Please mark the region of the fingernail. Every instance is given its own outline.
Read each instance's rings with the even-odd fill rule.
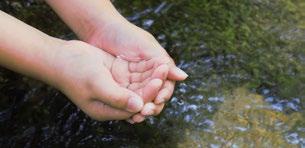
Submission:
[[[137,119],[137,121],[135,122],[139,123],[143,122],[145,120],[145,116],[144,118]]]
[[[131,97],[128,101],[127,110],[127,111],[132,112],[137,112],[141,110],[143,106],[143,102],[141,98],[136,96]]]
[[[188,76],[188,74],[184,72],[184,71],[177,67],[176,66],[176,71],[178,75],[184,78],[187,78]]]
[[[151,109],[146,109],[141,112],[141,113],[146,116],[149,116],[153,114],[155,112]]]
[[[141,114],[145,116],[149,116],[154,114],[155,105],[154,104],[150,102],[150,103],[145,104],[141,112]]]
[[[139,114],[135,115],[134,115],[132,119],[135,123],[139,123],[144,121],[145,119],[145,117]]]
[[[131,119],[127,119],[126,121],[131,124],[132,124],[136,123]]]
[[[157,104],[161,104],[165,102],[164,98],[157,98],[155,102]]]

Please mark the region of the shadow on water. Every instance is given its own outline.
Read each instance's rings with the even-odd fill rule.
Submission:
[[[71,103],[58,91],[41,83],[19,75],[4,69],[0,69],[0,147],[35,147],[39,146],[48,147],[64,146],[71,147],[176,147],[305,147],[305,71],[305,3],[300,0],[252,0],[248,1],[238,0],[232,2],[217,0],[212,1],[208,0],[160,0],[140,1],[136,0],[118,1],[113,2],[129,20],[153,33],[160,42],[176,60],[178,65],[190,75],[189,79],[178,84],[173,98],[160,116],[148,118],[145,123],[137,125],[130,125],[124,122],[97,122],[88,118]],[[67,39],[72,39],[76,37],[43,2],[28,0],[0,1],[0,9],[9,13],[51,35]]]

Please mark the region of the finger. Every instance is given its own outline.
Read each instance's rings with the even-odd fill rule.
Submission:
[[[130,76],[129,81],[130,79],[130,83],[138,82],[142,82],[144,80],[148,78],[154,73],[154,69],[151,69],[149,70],[141,73],[137,72],[131,73]]]
[[[188,76],[184,71],[177,67],[173,65],[172,65],[169,70],[168,77],[168,79],[176,81],[180,81],[185,80]]]
[[[150,116],[154,114],[155,113],[156,105],[154,103],[150,102],[148,103],[146,103],[143,108],[141,112],[142,115],[146,116]]]
[[[145,116],[144,116],[139,113],[136,114],[132,116],[132,121],[136,123],[139,123],[144,121],[145,120]]]
[[[151,103],[152,104],[148,103],[146,103],[150,105],[144,105],[142,112],[141,110],[141,115],[144,116],[155,116],[160,114],[163,109],[165,105],[165,103],[159,104],[158,105]],[[148,111],[145,111],[146,110]]]
[[[154,100],[162,86],[163,82],[162,80],[158,79],[154,79],[152,80],[146,85],[142,88],[138,90],[134,91],[138,94],[143,98],[144,103],[148,102],[152,102],[150,101]]]
[[[158,56],[160,57],[151,58],[153,59],[149,60],[150,64],[147,64],[150,66],[147,66],[147,67],[152,68],[152,63],[156,63],[156,65],[164,64],[168,64],[170,68],[169,74],[168,77],[170,80],[179,81],[185,80],[188,76],[185,72],[176,66],[173,59],[166,53],[165,49],[161,48],[160,52],[161,51],[165,51],[153,56]],[[144,63],[141,63],[139,66],[135,63],[134,63],[129,67],[130,71],[135,71],[139,70],[140,73],[144,66],[146,68],[146,64],[145,66]]]
[[[112,67],[116,67],[115,68],[111,68],[111,71],[113,79],[122,87],[126,87],[125,88],[129,85],[130,81],[129,83],[130,72],[128,70],[128,62],[124,61],[123,59],[117,58],[113,61],[112,66]]]
[[[168,57],[170,61],[168,64],[169,68],[168,79],[176,81],[180,81],[185,80],[188,76],[184,71],[177,67],[174,61],[171,57],[168,56]]]
[[[109,71],[105,71],[103,77],[100,77],[93,82],[92,81],[91,87],[93,91],[96,94],[92,97],[113,107],[131,112],[139,112],[142,108],[144,104],[142,98],[138,95],[132,91],[118,85],[113,79]]]
[[[146,84],[147,86],[147,83],[151,81],[151,79],[147,79],[142,82],[135,82],[129,85],[128,88],[128,89],[133,91],[143,88]]]
[[[144,60],[139,62],[130,62],[129,65],[129,71],[132,72],[144,72],[148,70],[158,66],[162,64],[167,64],[171,62],[171,61],[168,56],[161,56],[159,57],[155,57],[148,60]]]
[[[163,109],[165,105],[165,103],[160,104],[155,106],[154,114],[153,115],[155,116],[160,114]]]
[[[167,64],[163,64],[159,66],[154,70],[154,71],[151,76],[151,78],[157,78],[162,80],[166,80],[169,72],[169,66]]]
[[[157,68],[154,70],[153,74],[151,74],[151,75],[147,77],[147,76],[140,78],[139,78],[140,76],[139,75],[137,81],[136,78],[132,78],[131,83],[128,87],[128,89],[132,90],[136,90],[141,88],[147,85],[147,83],[151,80],[155,78],[163,80],[166,80],[168,72],[168,66],[163,64],[164,65],[161,65]],[[132,73],[131,77],[133,75]],[[142,79],[141,81],[139,80]],[[134,77],[136,77],[135,75]]]
[[[136,123],[131,119],[129,119],[125,120],[125,121],[131,124],[132,124]]]
[[[160,65],[154,69],[151,69],[147,71],[141,73],[135,72],[130,74],[130,83],[139,82],[141,82],[145,80],[146,79],[151,78],[149,79],[158,78],[162,80],[165,80],[167,77],[167,73],[168,75],[169,68],[167,64],[163,64],[161,65]]]
[[[175,82],[174,81],[166,80],[164,83],[163,87],[162,88],[154,101],[155,104],[161,104],[169,100],[171,97],[174,91]]]
[[[154,61],[152,60],[142,60],[144,61],[136,62],[130,62],[129,65],[129,71],[132,72],[144,72],[148,70],[153,68],[154,64]]]
[[[92,118],[99,121],[112,120],[121,120],[130,118],[132,115],[131,113],[121,110],[114,108],[111,107],[99,101],[95,101],[97,100],[93,101],[92,101],[85,107],[84,112],[85,112]]]

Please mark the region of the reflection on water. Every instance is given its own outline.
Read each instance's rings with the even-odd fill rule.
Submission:
[[[289,147],[296,146],[292,144],[305,144],[305,137],[300,136],[297,132],[290,133],[289,131],[293,129],[297,122],[301,122],[305,120],[304,116],[299,113],[285,114],[272,109],[269,104],[265,102],[263,96],[256,94],[249,93],[245,88],[237,88],[232,94],[228,94],[224,102],[220,105],[218,110],[210,120],[206,120],[202,123],[207,123],[207,128],[196,128],[191,130],[187,129],[186,136],[187,141],[180,142],[179,147],[195,147],[199,145],[203,147],[209,146],[214,147],[254,147],[258,146],[263,147]]]
[[[0,70],[0,147],[63,147],[88,147],[207,147],[305,147],[305,71],[305,3],[301,0],[258,0],[245,1],[241,0],[232,1],[210,0],[155,0],[143,1],[137,0],[113,1],[119,9],[129,20],[153,33],[160,42],[176,60],[178,65],[191,76],[185,82],[178,83],[174,96],[160,116],[148,118],[145,123],[137,125],[130,125],[124,122],[113,121],[109,122],[96,122],[88,118],[71,103],[58,91],[43,84],[3,69]],[[76,37],[71,32],[46,5],[39,1],[2,0],[0,4],[0,9],[10,13],[51,35],[67,39]]]

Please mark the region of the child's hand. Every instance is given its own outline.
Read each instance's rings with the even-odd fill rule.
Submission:
[[[101,50],[80,41],[69,41],[57,47],[61,50],[54,55],[54,66],[57,73],[53,79],[54,81],[53,85],[57,87],[65,94],[80,108],[91,117],[98,120],[117,120],[126,119],[132,116],[133,114],[142,110],[142,114],[151,113],[154,108],[145,105],[143,109],[143,102],[151,102],[157,95],[163,84],[162,80],[166,79],[168,71],[168,66],[166,65],[164,60],[158,58],[145,61],[143,60],[139,62],[129,62],[120,58],[116,58]]]
[[[156,58],[152,58],[147,61],[142,60],[137,62],[128,62],[119,58],[114,57],[102,50],[80,41],[65,41],[51,37],[0,11],[0,28],[1,35],[0,38],[0,65],[12,70],[43,81],[54,86],[59,89],[71,99],[76,105],[93,118],[99,120],[126,119],[139,112],[145,115],[155,111],[149,104],[144,106],[144,102],[151,101],[155,98],[161,87],[164,79],[167,77],[168,69],[167,63],[168,61]]]
[[[163,58],[155,58],[148,60],[142,60],[138,62],[129,62],[120,58],[116,58],[112,65],[112,74],[115,80],[123,87],[125,87],[141,96],[143,99],[145,104],[143,108],[140,113],[135,114],[132,118],[126,121],[133,123],[137,123],[142,122],[145,118],[145,116],[153,115],[160,112],[158,108],[153,102],[157,96],[160,90],[163,86],[163,82],[167,79],[167,75],[169,70],[167,63],[170,62]]]
[[[159,92],[154,102],[156,104],[150,104],[150,108],[156,107],[153,115],[159,114],[162,110],[165,102],[169,100],[174,90],[175,81],[179,81],[184,80],[187,76],[187,74],[178,68],[162,46],[157,41],[151,34],[127,21],[115,8],[110,1],[90,0],[90,2],[81,0],[46,0],[47,2],[76,34],[83,40],[99,48],[100,48],[113,55],[118,56],[130,62],[142,60],[153,59],[157,57],[167,59],[169,70],[167,79]],[[137,114],[132,118],[143,118],[142,114]]]
[[[98,26],[94,29],[97,29],[91,34],[87,40],[87,42],[112,54],[121,56],[124,59],[128,61],[136,61],[146,59],[153,59],[157,57],[162,58],[166,60],[169,67],[169,72],[164,84],[158,93],[157,97],[154,100],[155,105],[150,105],[155,110],[151,115],[158,115],[163,109],[164,103],[170,99],[174,90],[175,81],[179,81],[184,80],[187,76],[187,74],[178,68],[176,66],[172,59],[165,50],[157,41],[151,34],[136,26],[126,21],[121,21],[117,22],[107,23],[102,27],[98,28]],[[139,120],[144,118],[143,114],[138,114],[132,118],[139,121]]]

